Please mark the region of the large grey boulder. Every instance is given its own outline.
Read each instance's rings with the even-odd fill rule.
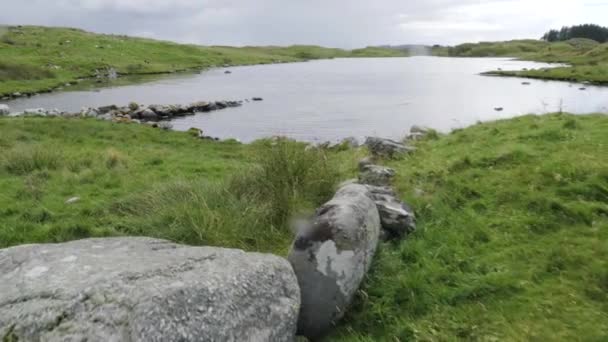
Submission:
[[[365,186],[357,184],[349,184],[340,189],[333,199],[320,208],[310,226],[298,233],[289,255],[289,259],[297,276],[302,296],[302,304],[298,325],[298,333],[314,340],[326,334],[345,313],[371,264],[380,235],[380,221],[378,212],[369,192]]]
[[[6,115],[10,114],[10,107],[8,105],[4,104],[0,104],[0,116]]]
[[[113,238],[109,239],[92,239],[59,244],[29,245],[0,250],[0,336],[12,341],[196,341],[294,341],[300,296],[296,278],[290,265],[286,260],[275,256],[219,248],[182,246],[167,241],[147,238]]]
[[[365,144],[373,155],[376,156],[392,158],[415,151],[415,148],[405,145],[399,142],[393,140],[375,137],[368,137],[365,142]]]

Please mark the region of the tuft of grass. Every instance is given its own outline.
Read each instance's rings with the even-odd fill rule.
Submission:
[[[0,164],[9,172],[18,175],[28,174],[34,171],[55,170],[62,166],[64,161],[63,156],[57,149],[51,146],[19,146],[0,153]]]

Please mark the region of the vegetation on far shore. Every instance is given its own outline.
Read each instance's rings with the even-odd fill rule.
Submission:
[[[114,68],[122,75],[151,74],[195,70],[227,65],[241,65],[304,61],[314,59],[341,57],[389,57],[404,56],[404,52],[379,48],[369,48],[352,51],[314,46],[266,47],[229,47],[215,46],[209,47],[183,44],[117,35],[96,34],[77,29],[30,26],[12,26],[0,31],[0,97],[17,92],[26,93],[49,91],[68,83],[73,83],[80,79],[95,76],[97,70]]]
[[[445,135],[433,135],[417,143],[417,152],[401,160],[381,161],[397,170],[396,188],[416,211],[419,230],[402,243],[382,243],[373,266],[352,310],[327,341],[491,340],[576,340],[601,341],[608,338],[608,145],[608,117],[604,115],[556,115],[528,116],[476,125]],[[157,130],[144,125],[118,124],[87,119],[41,118],[0,118],[0,247],[26,243],[63,241],[94,236],[147,235],[195,245],[212,245],[285,254],[293,237],[287,224],[291,216],[308,213],[332,196],[336,184],[355,175],[358,160],[367,153],[364,149],[306,150],[303,144],[285,140],[262,140],[246,146],[233,141],[221,142],[202,141],[186,133]],[[65,202],[74,197],[81,198],[73,203]]]
[[[589,39],[578,38],[560,42],[548,42],[540,40],[518,40],[503,42],[485,42],[473,44],[463,44],[443,50],[442,54],[457,57],[513,57],[525,60],[554,63],[565,63],[570,65],[563,67],[531,70],[515,71],[504,70],[486,73],[492,75],[528,77],[532,78],[594,83],[599,84],[608,84],[608,43],[601,44]]]

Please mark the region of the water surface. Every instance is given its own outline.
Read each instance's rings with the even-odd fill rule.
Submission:
[[[458,58],[414,57],[410,58],[372,58],[324,60],[300,63],[239,67],[230,68],[233,74],[225,74],[223,69],[210,70],[197,74],[174,75],[155,79],[147,83],[90,90],[75,90],[41,95],[8,103],[15,110],[39,107],[78,111],[82,106],[125,105],[132,101],[145,104],[183,104],[203,100],[239,100],[262,96],[265,101],[245,103],[243,107],[196,115],[172,121],[176,130],[185,130],[194,127],[202,128],[206,134],[223,138],[235,138],[245,141],[276,135],[285,135],[299,140],[316,141],[332,141],[350,136],[361,138],[372,135],[396,138],[403,137],[411,125],[422,125],[445,131],[483,121],[531,113],[544,113],[562,110],[575,113],[608,112],[608,88],[562,82],[482,76],[478,73],[498,69],[511,70],[546,67],[547,64],[512,60],[501,58]]]

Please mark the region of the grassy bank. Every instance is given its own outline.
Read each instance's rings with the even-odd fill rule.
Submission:
[[[370,272],[351,312],[327,341],[494,340],[569,340],[602,341],[608,338],[608,136],[608,118],[604,115],[553,115],[524,117],[474,126],[416,143],[419,150],[404,160],[382,161],[397,170],[396,188],[417,211],[418,231],[405,242],[382,244]],[[83,120],[31,118],[4,119],[0,119],[0,247],[31,242],[54,242],[93,236],[148,235],[196,245],[216,245],[285,254],[292,237],[287,225],[290,216],[308,213],[331,196],[336,183],[354,175],[357,161],[366,151],[306,151],[301,144],[283,141],[261,141],[250,145],[205,142],[180,132],[165,132],[142,126]],[[81,199],[68,205],[65,201],[77,195]]]
[[[219,143],[203,141],[181,132],[164,132],[140,125],[113,124],[91,120],[45,119],[41,118],[13,119],[0,119],[0,238],[0,248],[18,244],[37,242],[56,242],[95,236],[138,235],[158,237],[195,245],[213,245],[284,254],[292,241],[287,219],[292,215],[310,211],[332,196],[334,183],[350,175],[356,164],[355,156],[342,153],[306,152],[302,144],[285,141],[260,141],[249,146],[230,141]],[[73,197],[80,197],[75,203],[65,203]]]
[[[302,61],[313,59],[341,57],[392,56],[403,56],[403,53],[386,49],[362,49],[354,52],[314,46],[268,47],[209,47],[178,44],[169,42],[115,35],[96,34],[76,29],[27,26],[19,26],[0,30],[0,97],[15,92],[27,93],[45,91],[85,78],[94,76],[96,71],[112,67],[122,75],[166,73],[228,65],[263,64],[269,63]]]
[[[463,57],[514,57],[526,60],[557,63],[567,63],[571,66],[550,69],[515,71],[495,71],[488,74],[507,76],[515,76],[566,81],[589,82],[600,84],[608,84],[608,43],[600,44],[592,40],[584,39],[573,39],[568,41],[551,43],[537,40],[521,40],[502,42],[487,42],[475,44],[463,44],[447,49],[448,56]]]
[[[353,313],[330,340],[345,341],[531,341],[603,341],[608,339],[608,158],[608,117],[600,115],[579,116],[565,115],[529,116],[492,123],[479,124],[436,139],[419,143],[417,152],[407,160],[390,162],[397,171],[396,186],[417,211],[419,230],[408,240],[400,244],[383,244]]]

